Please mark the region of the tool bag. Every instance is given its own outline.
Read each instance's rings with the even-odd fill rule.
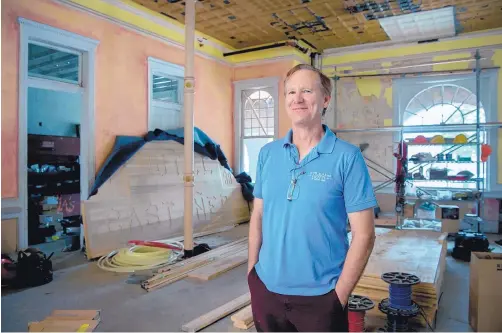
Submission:
[[[53,280],[53,270],[51,258],[54,253],[53,253],[48,257],[41,251],[34,249],[28,249],[25,251],[18,251],[18,259],[16,265],[16,270],[15,287],[20,288],[32,287],[47,284]]]

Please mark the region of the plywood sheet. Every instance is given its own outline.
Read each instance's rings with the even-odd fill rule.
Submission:
[[[389,297],[388,284],[380,278],[384,272],[400,272],[413,274],[419,277],[421,282],[413,287],[412,299],[423,308],[429,323],[434,320],[441,291],[445,268],[446,248],[445,234],[437,232],[424,230],[402,230],[377,228],[377,235],[374,248],[364,272],[353,293],[369,297],[377,304],[382,300]],[[426,327],[424,317],[418,316],[411,321]],[[383,315],[376,306],[369,314],[382,317]]]
[[[18,230],[17,217],[12,219],[3,219],[1,222],[1,250],[2,254],[7,254],[17,252]]]
[[[219,259],[215,262],[197,269],[191,272],[187,275],[188,277],[206,281],[213,279],[230,270],[243,264],[247,262],[248,258],[247,249],[227,258],[223,258]]]
[[[183,171],[184,160],[183,145],[173,141],[156,141],[147,143],[109,179],[103,184],[96,195],[83,202],[83,212],[87,254],[89,258],[94,258],[126,245],[129,240],[134,239],[151,240],[175,237],[183,234],[184,194]],[[216,161],[195,153],[194,158],[195,179],[193,217],[194,232],[206,231],[242,222],[249,221],[249,207],[241,192],[241,185],[237,183],[232,173],[223,167]]]
[[[418,275],[422,283],[434,283],[443,243],[440,239],[442,234],[437,232],[421,230],[403,230],[389,229],[378,236],[372,254],[364,272],[364,277],[374,277],[379,279],[383,273],[395,271]]]
[[[182,330],[188,332],[196,332],[210,325],[216,321],[250,304],[251,300],[251,296],[249,292],[219,307],[214,309],[207,313],[187,323],[182,326]]]

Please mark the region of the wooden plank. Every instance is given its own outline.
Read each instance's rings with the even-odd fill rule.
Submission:
[[[182,330],[186,332],[196,332],[210,325],[220,319],[248,305],[251,301],[251,297],[249,292],[225,304],[195,319],[186,324],[182,325]]]
[[[96,320],[100,318],[100,310],[53,310],[50,316],[44,319],[52,318],[64,320]]]
[[[175,264],[162,269],[162,271],[151,278],[142,283],[143,288],[148,291],[154,290],[185,278],[189,273],[199,268],[210,264],[219,259],[239,253],[243,252],[247,253],[247,238],[245,237],[239,240],[220,247],[197,256]]]
[[[235,326],[238,328],[242,328],[235,325],[237,324],[240,326],[244,325],[244,326],[248,325],[253,322],[252,306],[248,305],[233,315],[232,314],[231,319],[234,323],[234,327]]]
[[[197,269],[191,272],[187,275],[189,278],[193,278],[206,281],[213,279],[228,271],[245,263],[248,261],[247,250],[246,251],[242,251],[233,256],[225,258],[219,259],[212,263]]]
[[[49,321],[33,322],[28,324],[28,328],[29,332],[92,332],[99,325],[99,321],[95,320],[67,320],[63,321]]]
[[[162,287],[180,280],[186,278],[189,273],[197,269],[206,265],[210,264],[213,260],[208,258],[206,261],[200,262],[195,263],[190,266],[185,267],[179,270],[177,270],[167,273],[162,273],[160,278],[156,278],[158,277],[154,275],[155,281],[148,280],[142,283],[142,286],[145,290],[150,291]]]
[[[248,330],[250,328],[254,326],[254,321],[251,321],[249,324],[245,324],[240,322],[234,322],[234,327],[235,327],[242,330]]]

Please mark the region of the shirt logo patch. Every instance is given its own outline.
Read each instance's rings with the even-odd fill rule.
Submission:
[[[324,182],[332,179],[332,175],[327,173],[317,172],[310,172],[309,174],[312,180]]]

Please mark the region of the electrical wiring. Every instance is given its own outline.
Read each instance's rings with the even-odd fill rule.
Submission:
[[[156,269],[173,263],[181,259],[184,253],[183,248],[183,243],[164,240],[160,240],[155,242],[157,242],[171,245],[180,249],[181,250],[173,250],[162,248],[149,246],[137,245],[127,248],[125,247],[111,252],[107,255],[100,258],[97,263],[98,267],[106,271],[126,273],[131,273],[144,270]]]

